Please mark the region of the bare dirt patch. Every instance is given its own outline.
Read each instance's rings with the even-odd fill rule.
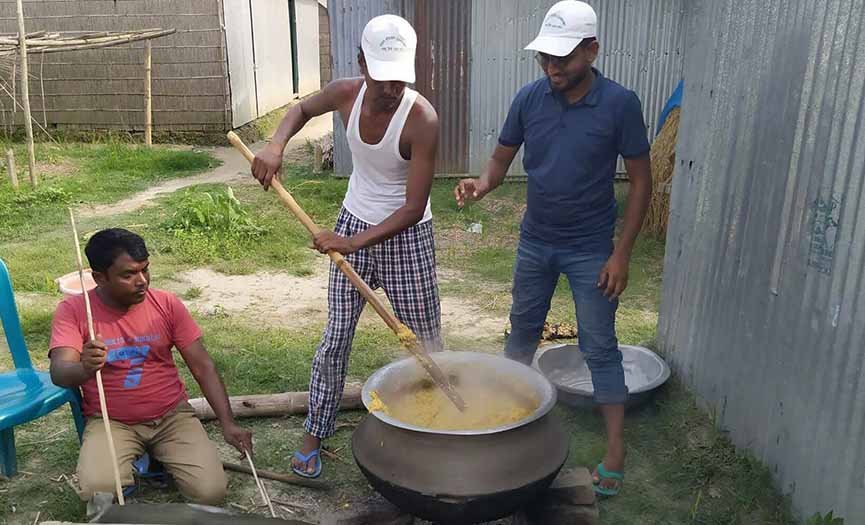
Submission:
[[[37,174],[42,181],[63,177],[75,174],[78,169],[78,165],[73,159],[61,159],[57,161],[49,163],[43,162],[37,162],[35,166]],[[27,163],[16,162],[18,174],[19,182],[28,181]]]
[[[195,287],[196,297],[185,301],[189,308],[204,314],[229,314],[277,326],[302,327],[321,326],[327,320],[327,290],[329,261],[321,257],[316,264],[312,275],[300,277],[278,272],[259,272],[247,275],[225,275],[208,268],[200,268],[177,274],[177,283],[171,286],[177,293],[183,294]],[[444,296],[441,300],[443,330],[446,334],[474,338],[502,334],[506,319],[490,313],[487,305],[460,297]],[[361,326],[374,326],[381,321],[371,308],[366,308],[361,321]],[[386,300],[383,290],[377,290],[378,294]],[[447,278],[458,278],[455,273]]]

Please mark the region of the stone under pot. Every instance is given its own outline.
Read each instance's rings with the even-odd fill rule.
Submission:
[[[458,524],[490,521],[513,514],[547,489],[567,459],[569,444],[568,436],[559,418],[550,412],[556,401],[556,390],[544,376],[532,368],[497,355],[471,352],[438,352],[431,356],[451,379],[472,410],[502,398],[531,399],[535,407],[515,421],[482,428],[454,428],[439,430],[410,423],[378,410],[370,413],[353,433],[352,452],[359,467],[375,490],[404,512],[429,521]],[[397,405],[400,399],[430,381],[412,357],[388,365],[375,372],[364,385],[362,399],[367,408],[374,407],[375,395],[388,407]],[[484,396],[468,395],[482,390]]]

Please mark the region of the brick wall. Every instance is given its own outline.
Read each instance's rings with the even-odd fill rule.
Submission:
[[[329,21],[328,10],[319,3],[319,32],[320,68],[321,86],[324,87],[332,80],[332,71],[330,27]]]

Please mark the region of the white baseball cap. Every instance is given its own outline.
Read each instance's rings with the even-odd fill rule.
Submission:
[[[410,84],[415,82],[415,55],[417,44],[417,35],[409,22],[399,16],[387,14],[375,17],[368,22],[363,31],[361,45],[370,77],[377,81],[402,81]]]
[[[525,49],[561,57],[566,56],[572,52],[583,39],[597,36],[597,15],[593,8],[587,3],[574,0],[564,0],[557,3],[550,8],[545,17],[538,35]]]

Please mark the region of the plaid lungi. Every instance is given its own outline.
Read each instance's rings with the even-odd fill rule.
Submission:
[[[347,260],[364,281],[374,289],[383,288],[398,319],[412,330],[425,345],[432,349],[442,349],[440,307],[436,272],[432,220],[411,227],[387,241],[345,256]],[[309,410],[305,425],[307,432],[319,438],[329,438],[335,431],[335,421],[344,386],[352,342],[357,324],[366,301],[342,272],[331,262],[329,274],[327,325],[312,364]],[[370,227],[368,223],[362,221],[343,208],[340,213],[334,231],[341,236],[351,236]]]

